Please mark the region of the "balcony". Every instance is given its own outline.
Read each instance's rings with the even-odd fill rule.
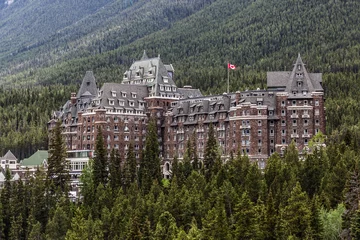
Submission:
[[[293,114],[292,113],[291,118],[298,118],[299,117],[298,114]]]
[[[181,130],[177,130],[176,133],[179,134],[184,134],[184,130],[183,129]]]
[[[251,129],[251,126],[249,125],[242,125],[241,124],[240,129]]]
[[[309,134],[303,134],[302,137],[305,138],[311,138],[311,135]]]
[[[293,133],[295,134],[291,134],[291,138],[299,138],[299,134],[297,134]]]
[[[221,126],[223,127],[218,127],[217,130],[220,131],[225,131],[225,126]]]
[[[204,129],[202,127],[201,129],[197,129],[196,132],[204,132]]]
[[[308,114],[304,114],[303,113],[302,118],[310,118],[310,115]]]

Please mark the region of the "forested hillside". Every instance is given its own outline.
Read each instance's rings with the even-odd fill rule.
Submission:
[[[297,0],[293,1],[283,0],[252,1],[248,0],[206,0],[200,1],[134,0],[82,1],[31,1],[19,0],[0,10],[0,82],[5,88],[17,86],[65,84],[77,84],[87,70],[93,70],[98,82],[121,81],[122,74],[131,64],[134,59],[139,59],[144,49],[150,57],[160,54],[164,62],[173,63],[176,71],[176,81],[179,86],[189,84],[207,93],[225,92],[226,64],[229,60],[239,68],[231,74],[231,91],[266,87],[266,71],[290,70],[298,52],[301,53],[309,71],[323,72],[324,84],[327,100],[327,120],[328,134],[335,130],[358,132],[356,127],[360,118],[359,96],[360,33],[359,27],[360,2],[355,0],[342,1],[322,0]],[[64,92],[63,99],[67,99],[69,94]],[[58,106],[64,103],[59,101]]]

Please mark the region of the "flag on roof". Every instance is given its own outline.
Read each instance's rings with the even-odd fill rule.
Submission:
[[[230,69],[235,70],[236,68],[236,66],[232,64],[228,63],[228,69]]]

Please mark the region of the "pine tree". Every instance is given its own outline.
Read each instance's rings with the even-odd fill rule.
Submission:
[[[42,229],[42,227],[40,223],[39,222],[35,222],[37,223],[34,223],[32,227],[30,232],[29,233],[28,240],[41,240],[45,239],[41,229]]]
[[[116,191],[121,187],[122,183],[122,179],[121,160],[120,155],[118,151],[118,150],[113,149],[111,152],[109,164],[109,181],[111,188],[115,191]],[[130,153],[130,148],[128,154],[129,155]]]
[[[350,177],[346,185],[345,202],[345,206],[346,210],[342,216],[343,221],[342,228],[343,226],[343,231],[341,235],[342,238],[347,239],[351,239],[352,232],[351,231],[351,223],[354,216],[359,208],[360,196],[360,180],[358,171],[356,168],[356,170],[352,172]]]
[[[140,220],[138,215],[140,214],[136,211],[135,212],[131,218],[129,224],[128,228],[129,228],[127,232],[127,238],[125,239],[136,240],[140,240],[142,239],[141,228],[139,220]]]
[[[58,203],[55,211],[54,215],[48,223],[46,229],[46,237],[47,239],[58,240],[63,240],[65,237],[68,230],[70,226],[70,219],[68,215],[69,213],[65,212],[64,208],[62,207],[60,203]]]
[[[7,167],[5,173],[5,181],[3,189],[1,190],[1,194],[0,198],[1,202],[2,209],[1,207],[2,212],[3,226],[3,231],[0,238],[7,239],[9,239],[9,237],[11,226],[11,214],[12,216],[11,205],[12,191],[11,178],[10,171]]]
[[[81,177],[80,175],[80,180],[82,184],[81,190],[81,194],[83,198],[82,202],[85,208],[89,211],[91,210],[88,210],[92,207],[94,200],[95,202],[95,189],[93,171],[93,166],[94,162],[91,158],[85,167],[82,172]]]
[[[51,135],[49,146],[49,153],[47,173],[48,180],[50,181],[49,186],[55,187],[55,189],[50,189],[53,194],[57,189],[60,189],[63,194],[67,195],[69,188],[68,184],[70,179],[69,170],[69,163],[66,159],[66,149],[63,138],[62,133],[61,127],[61,123],[59,120],[56,125],[52,130]]]
[[[104,138],[101,127],[98,127],[98,131],[96,139],[95,151],[95,155],[93,165],[93,180],[95,188],[101,183],[101,184],[106,185],[108,178],[108,173],[107,168],[108,170],[108,165],[107,152],[105,148]]]
[[[75,212],[75,214],[71,221],[71,228],[67,231],[65,239],[68,240],[85,240],[89,239],[87,228],[87,224],[82,212],[80,208],[78,207]]]
[[[250,167],[245,180],[245,190],[247,191],[250,198],[254,203],[256,203],[258,199],[262,196],[265,188],[262,174],[261,173],[257,164],[253,163]]]
[[[167,240],[175,239],[177,235],[179,230],[177,229],[175,218],[169,212],[165,211],[159,218],[157,225],[156,224],[156,229],[154,234],[156,239],[160,239]]]
[[[285,222],[287,227],[288,236],[292,236],[296,237],[300,239],[305,239],[309,230],[311,222],[311,215],[308,199],[306,193],[302,191],[299,183],[297,183],[291,194],[287,204],[287,206],[285,206],[282,218]]]
[[[236,207],[235,212],[236,210],[235,217],[235,235],[237,239],[260,239],[259,217],[257,214],[254,204],[249,197],[249,196],[246,191],[242,195],[240,200]]]
[[[161,182],[162,177],[160,169],[160,156],[159,158],[160,153],[159,148],[158,137],[156,127],[156,123],[154,119],[151,119],[148,126],[147,131],[146,137],[145,148],[142,159],[141,160],[139,173],[140,185],[144,193],[149,193],[153,181]]]
[[[204,160],[204,174],[206,178],[207,181],[210,181],[211,177],[217,174],[215,171],[216,171],[216,162],[219,160],[220,156],[218,150],[217,139],[216,141],[215,135],[214,128],[212,124],[210,124],[208,131],[208,136],[205,149],[203,162]]]
[[[124,186],[125,190],[129,188],[131,184],[137,182],[137,163],[134,151],[134,148],[132,143],[130,143],[128,152],[124,168]]]
[[[29,223],[31,224],[40,223],[41,228],[41,232],[44,232],[48,220],[49,210],[50,206],[47,200],[46,191],[47,193],[47,188],[45,178],[46,180],[46,174],[43,170],[38,168],[35,174],[34,178],[31,179],[30,184],[30,189],[31,193],[29,210],[31,218],[34,220]]]
[[[230,234],[229,228],[229,224],[228,224],[224,207],[224,206],[219,198],[216,202],[215,206],[209,211],[203,220],[202,239],[233,239]]]

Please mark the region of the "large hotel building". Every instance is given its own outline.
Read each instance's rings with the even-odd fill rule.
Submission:
[[[217,95],[203,96],[198,89],[192,89],[189,85],[179,89],[174,82],[174,69],[172,65],[163,64],[160,57],[148,58],[145,52],[140,60],[133,63],[129,70],[124,73],[122,83],[106,83],[99,89],[92,72],[87,72],[84,78],[78,93],[72,93],[71,97],[59,111],[55,112],[49,123],[49,129],[53,127],[59,118],[62,122],[63,132],[67,148],[70,152],[94,150],[98,126],[102,127],[107,149],[118,149],[124,159],[131,141],[133,143],[136,157],[139,158],[144,145],[147,124],[151,116],[156,118],[164,177],[169,177],[172,159],[176,156],[181,160],[185,151],[187,139],[196,133],[198,157],[203,158],[209,125],[213,124],[222,153],[223,157],[240,152],[249,156],[253,161],[257,161],[261,169],[265,166],[267,158],[274,152],[282,153],[291,141],[295,141],[300,154],[308,151],[309,140],[319,131],[325,133],[325,119],[324,96],[321,73],[308,73],[299,54],[292,71],[267,72],[267,90],[253,90]],[[84,166],[71,166],[80,170]]]

